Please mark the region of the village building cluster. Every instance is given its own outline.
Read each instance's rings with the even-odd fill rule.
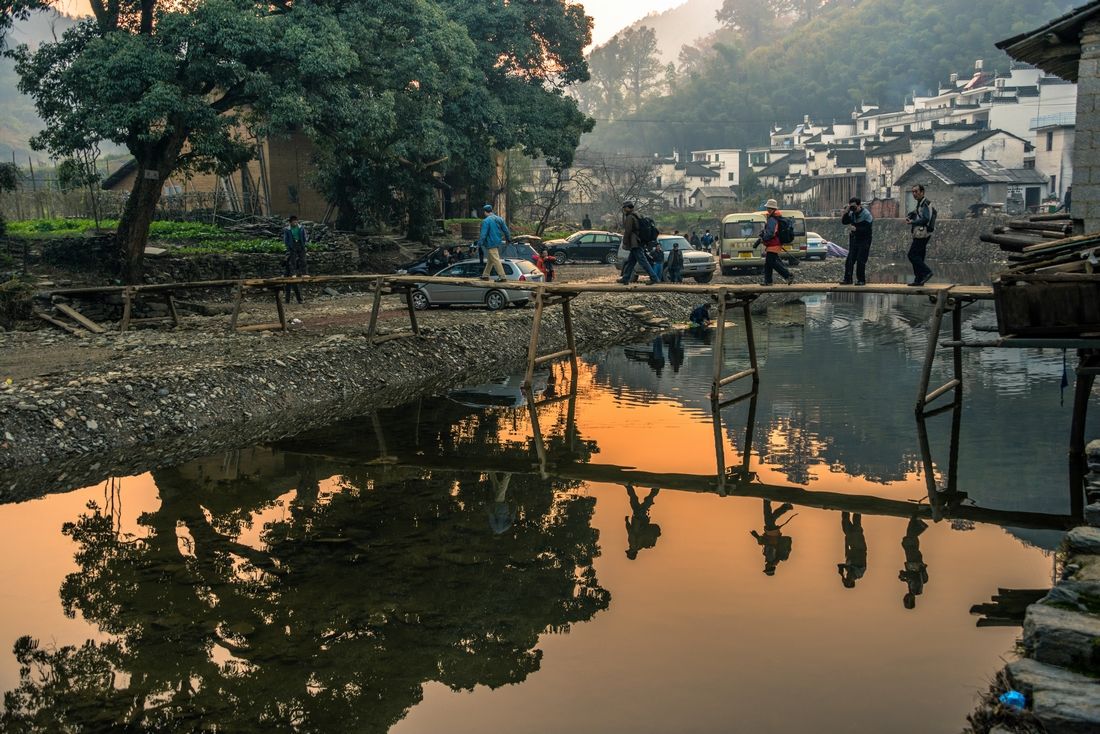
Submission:
[[[745,197],[765,193],[780,197],[785,205],[811,213],[832,214],[854,196],[867,202],[875,216],[904,216],[908,187],[921,182],[944,216],[960,217],[1000,210],[1014,214],[1064,202],[1072,183],[1077,85],[1021,62],[1004,72],[987,71],[980,59],[969,74],[951,74],[931,96],[910,95],[902,106],[893,110],[863,102],[845,120],[817,121],[808,113],[798,122],[774,125],[766,142],[748,149],[732,148],[705,149],[649,159],[639,156],[620,156],[610,165],[607,155],[579,151],[570,177],[567,173],[561,196],[570,211],[595,207],[593,186],[577,185],[593,168],[614,169],[618,175],[608,184],[622,188],[641,166],[652,168],[646,194],[653,205],[675,210],[727,210]],[[534,197],[551,177],[544,164],[534,168],[529,191]]]

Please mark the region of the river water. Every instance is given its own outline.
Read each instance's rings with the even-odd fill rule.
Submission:
[[[1066,456],[1071,390],[1061,406],[1062,354],[1052,351],[966,352],[962,408],[925,421],[926,451],[912,410],[931,306],[922,298],[838,297],[773,308],[756,328],[763,377],[756,396],[713,413],[707,394],[712,367],[709,334],[677,333],[587,356],[576,378],[561,364],[537,379],[534,415],[515,378],[461,390],[296,437],[0,509],[0,573],[5,580],[0,625],[0,684],[6,692],[4,729],[102,731],[115,721],[139,722],[135,730],[447,732],[956,732],[1020,633],[1010,620],[984,627],[969,609],[1004,590],[1049,588],[1069,497]],[[724,359],[728,373],[747,364],[742,325],[735,314]],[[987,321],[990,315],[976,307],[966,314],[967,332]],[[942,360],[932,384],[947,380],[949,360]]]

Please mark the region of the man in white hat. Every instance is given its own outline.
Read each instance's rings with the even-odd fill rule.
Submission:
[[[764,278],[761,285],[769,286],[773,284],[773,271],[778,272],[785,280],[787,285],[793,284],[794,277],[781,260],[783,249],[779,234],[780,219],[782,214],[775,199],[768,199],[765,205],[767,220],[759,238],[765,249]]]

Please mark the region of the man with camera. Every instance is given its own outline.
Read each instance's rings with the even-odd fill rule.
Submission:
[[[849,235],[849,249],[845,264],[844,277],[840,284],[850,286],[853,282],[853,270],[855,270],[856,284],[861,286],[866,284],[866,263],[869,255],[872,239],[873,218],[869,210],[862,206],[860,198],[852,197],[842,217],[842,223],[848,227]]]
[[[915,184],[911,191],[915,201],[915,210],[908,213],[906,218],[910,225],[913,239],[907,256],[913,267],[914,273],[914,281],[908,285],[919,287],[923,285],[932,277],[933,273],[925,261],[927,245],[934,227],[934,211],[925,195],[925,187],[921,184]]]

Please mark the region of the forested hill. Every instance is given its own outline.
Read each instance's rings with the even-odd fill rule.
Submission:
[[[983,59],[986,71],[1009,69],[1010,59],[994,47],[995,42],[1035,27],[1077,5],[1071,0],[922,0],[916,3],[891,0],[725,0],[722,28],[706,41],[705,48],[684,48],[675,74],[652,74],[648,85],[624,95],[621,90],[630,85],[599,77],[612,64],[592,64],[593,79],[582,92],[585,111],[597,120],[597,127],[581,144],[599,150],[629,150],[656,153],[712,147],[742,147],[764,142],[770,125],[800,121],[805,113],[820,120],[847,118],[859,101],[876,102],[885,107],[900,106],[909,93],[927,94],[954,71],[970,74],[976,59]],[[782,3],[787,20],[777,21],[770,6]]]
[[[13,149],[19,162],[25,164],[27,155],[30,151],[28,142],[30,137],[41,129],[42,124],[36,113],[31,99],[21,94],[17,89],[18,77],[14,69],[14,61],[0,56],[0,160],[11,161]],[[52,40],[55,34],[58,38],[67,29],[75,24],[78,20],[50,11],[33,13],[28,20],[16,23],[3,39],[0,47],[12,47],[23,43],[35,48],[44,41]],[[42,153],[31,153],[32,156],[42,156]]]

